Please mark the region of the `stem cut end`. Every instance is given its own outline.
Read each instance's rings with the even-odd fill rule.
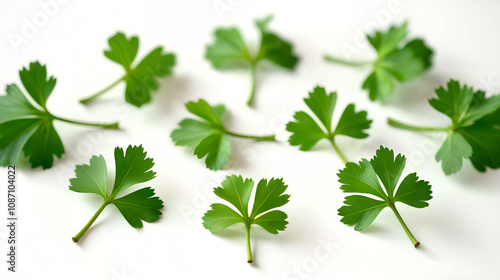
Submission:
[[[416,249],[417,248],[420,246],[420,242],[416,242],[414,245]]]
[[[78,243],[79,239],[75,238],[76,237],[72,237],[72,241],[75,243]]]
[[[255,140],[257,141],[276,141],[275,137],[277,137],[274,134],[272,135],[265,136],[259,137],[257,137],[259,138]]]
[[[246,262],[250,263],[253,263],[253,260],[249,260]]]
[[[102,127],[105,129],[119,129],[119,124],[117,121],[116,123],[108,124],[104,124]]]
[[[79,100],[80,103],[84,105],[88,105],[88,103],[92,100],[87,99],[86,99]]]

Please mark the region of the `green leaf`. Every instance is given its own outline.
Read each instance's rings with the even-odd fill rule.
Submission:
[[[256,24],[259,29],[261,33],[261,41],[260,50],[258,54],[257,59],[258,60],[266,59],[278,65],[286,68],[292,70],[294,69],[298,61],[298,57],[293,54],[293,48],[292,44],[273,33],[268,31],[267,25],[268,25],[272,18],[272,16],[268,16],[262,20],[257,20]]]
[[[79,101],[85,105],[108,91],[122,81],[126,81],[125,96],[126,102],[135,106],[139,107],[151,101],[151,92],[159,88],[159,78],[168,76],[172,74],[172,70],[176,63],[175,54],[163,52],[163,47],[157,47],[152,50],[139,62],[135,61],[139,46],[139,39],[135,36],[127,38],[123,33],[119,32],[108,39],[109,49],[104,51],[104,55],[109,59],[123,66],[125,73],[121,78],[102,90],[88,98]]]
[[[379,100],[384,103],[388,101],[394,92],[395,84],[391,74],[386,70],[382,68],[376,68],[367,78],[364,82],[362,86],[363,89],[367,89],[369,92],[369,97],[371,101]]]
[[[462,167],[462,159],[468,159],[471,155],[473,151],[471,146],[461,134],[453,132],[449,132],[447,137],[438,151],[435,157],[437,162],[442,161],[442,168],[445,174],[448,175],[453,174],[459,171]]]
[[[500,109],[497,109],[496,111],[484,117],[477,121],[472,125],[463,127],[457,130],[465,139],[468,142],[472,149],[472,154],[470,159],[474,167],[478,170],[482,172],[486,171],[486,166],[495,169],[500,168],[500,145],[497,144],[500,143]]]
[[[261,35],[260,45],[256,51],[251,53],[249,50],[255,49],[250,47],[245,42],[239,30],[235,27],[225,28],[217,28],[214,33],[215,41],[206,47],[205,58],[210,61],[213,67],[218,70],[238,68],[245,68],[249,69],[251,76],[250,94],[247,103],[250,107],[254,99],[257,72],[260,62],[266,60],[277,66],[292,70],[294,69],[298,61],[298,57],[293,52],[293,46],[287,41],[269,30],[267,26],[273,17],[269,16],[261,20],[257,20],[256,23]]]
[[[407,49],[411,50],[414,54],[414,58],[418,58],[421,62],[423,65],[423,70],[429,69],[432,64],[432,57],[433,53],[432,49],[429,48],[422,39],[414,39],[407,43],[403,49],[402,48],[403,51]]]
[[[81,237],[85,234],[95,221],[103,210],[110,204],[114,204],[122,215],[131,226],[135,228],[140,228],[144,225],[142,221],[149,222],[153,222],[159,219],[162,214],[159,210],[163,208],[163,201],[155,196],[155,191],[150,187],[143,188],[121,197],[117,198],[117,195],[133,185],[149,181],[154,178],[156,173],[150,170],[154,164],[152,158],[146,158],[147,155],[142,146],[129,146],[124,154],[123,148],[117,147],[115,149],[116,176],[113,189],[110,195],[108,191],[107,169],[104,157],[100,156],[93,156],[90,160],[90,165],[77,165],[75,171],[77,177],[70,179],[70,190],[82,193],[94,193],[103,197],[103,202],[101,206],[90,220],[77,235],[73,237],[73,242],[78,242]]]
[[[470,159],[473,165],[477,170],[482,172],[486,171],[486,166],[495,169],[500,168],[500,147],[498,144],[500,141],[500,95],[496,95],[486,98],[484,91],[476,91],[467,85],[461,86],[458,81],[450,80],[447,85],[446,89],[442,87],[436,90],[437,97],[429,100],[430,105],[440,112],[448,116],[452,120],[452,125],[447,128],[448,136],[439,150],[436,155],[436,161],[442,160],[442,167],[445,174],[449,175],[458,172],[462,166],[462,159]]]
[[[377,58],[372,62],[373,70],[367,77],[362,85],[362,89],[368,90],[370,100],[374,101],[379,100],[383,103],[387,103],[394,93],[396,81],[403,82],[413,80],[422,74],[431,67],[433,52],[425,43],[422,39],[413,39],[407,43],[407,21],[399,26],[391,26],[386,32],[376,31],[374,35],[367,35],[367,39],[377,52]],[[353,66],[361,66],[369,64],[365,62],[353,62],[327,56],[325,59],[331,62],[335,62]]]
[[[46,102],[53,90],[56,84],[56,80],[53,76],[47,77],[46,67],[38,62],[30,63],[29,69],[23,68],[20,72],[20,77],[23,84],[25,88],[35,102],[39,104],[42,108],[46,108]]]
[[[39,120],[35,119],[21,119],[5,122],[0,124],[0,149],[4,149],[7,148],[15,142],[25,135],[29,134],[28,138],[27,138],[22,142],[26,142],[31,136],[35,132],[39,125]],[[16,159],[12,165],[15,165],[15,162],[17,162],[17,157]],[[21,147],[22,148],[24,147],[24,143]]]
[[[343,135],[355,138],[365,138],[369,135],[363,131],[370,127],[371,121],[367,119],[367,114],[365,111],[355,112],[355,108],[353,104],[348,105],[344,111],[335,130],[332,133],[332,119],[337,97],[337,92],[332,92],[326,95],[326,90],[322,87],[316,86],[313,91],[309,93],[309,98],[304,99],[305,103],[311,110],[320,122],[315,121],[312,116],[300,110],[294,114],[295,121],[289,122],[286,127],[287,131],[292,133],[289,139],[289,143],[294,146],[300,146],[300,150],[307,151],[311,149],[322,139],[328,139],[342,158],[344,158],[336,146],[334,140],[337,135]],[[323,128],[319,125],[322,124]]]
[[[359,139],[367,138],[368,134],[364,131],[369,129],[372,121],[367,118],[367,112],[363,111],[355,112],[355,104],[349,104],[345,109],[341,117],[333,134],[338,135],[343,135]]]
[[[255,200],[252,210],[252,219],[259,215],[271,209],[279,207],[285,205],[289,200],[290,195],[283,195],[287,187],[284,183],[282,179],[272,179],[268,182],[265,178],[259,181],[256,189]]]
[[[423,40],[419,39],[415,39],[407,43],[402,47],[401,44],[407,36],[407,22],[399,27],[392,26],[387,33],[376,32],[374,37],[367,36],[369,40],[378,52],[378,59],[374,62],[375,70],[381,92],[374,91],[370,96],[380,96],[382,101],[386,101],[388,97],[392,95],[394,87],[389,86],[388,79],[396,79],[402,82],[411,80],[417,77],[427,70],[431,66],[432,50],[426,46]],[[384,72],[380,72],[382,69],[390,73],[390,76],[385,77]]]
[[[32,62],[28,69],[24,68],[19,72],[21,80],[25,88],[35,103],[31,102],[18,86],[13,84],[6,87],[6,96],[0,96],[0,166],[16,165],[23,151],[25,156],[31,164],[32,169],[40,166],[44,169],[52,167],[55,157],[60,158],[65,150],[62,142],[53,124],[54,119],[74,124],[97,126],[105,128],[117,128],[119,124],[92,124],[69,120],[54,116],[50,113],[46,107],[46,102],[54,88],[57,80],[53,77],[47,77],[46,65],[42,65],[38,62]]]
[[[99,195],[103,197],[103,198],[107,198],[108,194],[108,187],[107,168],[106,163],[104,158],[101,154],[100,156],[93,156],[90,160],[90,165],[77,165],[75,171],[76,177],[70,180],[70,190],[77,192],[84,193],[94,193]]]
[[[171,133],[171,137],[175,144],[179,146],[186,146],[194,148],[194,154],[200,159],[206,156],[205,162],[207,167],[212,170],[219,170],[224,168],[232,154],[230,140],[229,136],[253,139],[257,141],[274,141],[274,135],[268,136],[251,136],[234,133],[227,131],[220,119],[225,113],[225,109],[224,105],[210,106],[205,100],[201,99],[197,102],[188,102],[186,105],[187,110],[200,118],[200,120],[192,119],[184,119],[179,123],[179,127]]]
[[[54,88],[57,80],[53,77],[47,77],[46,67],[38,62],[33,62],[28,69],[24,68],[19,72],[21,80],[25,88],[32,98],[42,109],[35,108],[16,85],[10,85],[6,87],[7,96],[0,96],[0,108],[2,111],[0,118],[0,162],[1,166],[14,165],[19,161],[22,150],[33,168],[41,166],[45,169],[50,168],[53,164],[54,156],[60,158],[64,151],[63,145],[52,123],[54,117],[50,115],[46,109],[46,102]]]
[[[0,96],[0,108],[2,108],[2,114],[0,114],[0,123],[8,122],[13,120],[22,119],[34,119],[38,117],[41,113],[41,111],[37,109],[29,102],[21,91],[18,86],[13,84],[6,87],[6,96]]]
[[[211,106],[211,107],[213,111],[217,116],[220,120],[221,119],[226,116],[227,112],[225,106],[226,105],[220,104],[216,104],[218,105]]]
[[[181,146],[188,146],[194,148],[194,153],[200,159],[206,156],[206,165],[209,169],[216,170],[222,169],[227,163],[231,155],[231,144],[223,124],[218,116],[224,114],[225,110],[225,106],[217,106],[213,108],[204,100],[201,99],[197,102],[189,102],[185,105],[189,112],[201,118],[203,120],[186,119],[182,120],[179,125],[180,127],[172,132],[171,137],[175,144]]]
[[[194,148],[199,145],[202,140],[212,135],[217,134],[225,129],[220,119],[225,113],[225,109],[224,105],[219,105],[212,107],[204,100],[201,99],[197,102],[189,102],[185,105],[188,111],[203,119],[203,121],[192,119],[184,119],[179,124],[180,127],[172,132],[171,137],[174,141],[176,145],[193,147]]]
[[[326,94],[326,90],[322,87],[317,86],[312,90],[314,91],[309,93],[309,98],[305,98],[304,101],[307,105],[319,119],[329,133],[331,130],[331,122],[336,103],[337,97],[337,93],[333,92],[329,94]]]
[[[442,87],[438,88],[436,91],[438,98],[433,98],[429,100],[430,105],[438,111],[448,116],[452,121],[454,125],[459,125],[466,116],[474,96],[473,88],[465,86],[461,89],[459,82],[452,80],[448,81],[447,90]]]
[[[127,102],[138,107],[150,102],[151,100],[151,91],[158,89],[158,78],[171,75],[173,66],[175,65],[175,56],[170,53],[164,53],[162,47],[158,47],[152,51],[131,71],[124,78],[127,84],[125,94],[125,98]]]
[[[397,190],[393,200],[401,202],[413,207],[418,208],[423,208],[428,206],[428,200],[432,199],[430,188],[428,182],[422,180],[418,180],[416,173],[411,173],[404,178]]]
[[[148,187],[136,191],[117,199],[114,199],[112,202],[131,226],[135,228],[141,228],[143,225],[142,221],[150,222],[158,221],[162,212],[158,210],[163,208],[163,202],[158,197],[154,197],[155,193],[153,189]]]
[[[219,197],[234,206],[238,212],[223,204],[215,203],[211,205],[211,210],[208,210],[203,217],[203,226],[207,229],[214,233],[240,222],[244,224],[247,230],[247,249],[248,261],[252,263],[252,257],[250,245],[250,231],[251,225],[255,224],[260,226],[272,234],[277,234],[285,229],[288,223],[286,220],[287,214],[278,210],[272,210],[286,204],[289,200],[289,195],[283,194],[287,188],[282,179],[260,180],[257,186],[252,209],[250,213],[248,212],[250,199],[254,184],[253,179],[243,179],[242,176],[232,175],[226,177],[221,186],[214,189],[214,193]]]
[[[28,120],[9,121],[11,122],[0,123],[0,166],[16,165],[19,159],[23,149],[26,143],[36,130],[38,124],[37,120],[27,119]]]
[[[401,50],[393,53],[389,55],[382,60],[377,63],[376,66],[377,67],[384,69],[390,73],[393,77],[402,82],[411,80],[417,77],[425,71],[424,62],[420,58],[415,56],[415,54],[411,48],[406,48],[406,47]]]
[[[461,126],[465,127],[473,124],[477,121],[488,115],[493,113],[500,108],[500,95],[492,96],[488,98],[485,97],[485,93],[482,91],[478,91],[474,93],[474,97],[470,104],[469,110],[468,110],[466,115],[461,122]]]
[[[273,17],[273,15],[269,15],[265,17],[264,18],[255,20],[255,23],[258,29],[262,32],[267,32],[268,30],[268,29],[267,25],[272,21]]]
[[[231,145],[230,140],[228,135],[224,133],[217,132],[208,136],[199,143],[194,150],[194,154],[200,159],[206,156],[206,165],[209,169],[214,170],[219,170],[223,168],[227,163],[232,154],[231,149]]]
[[[285,230],[286,226],[288,224],[287,220],[286,222],[287,214],[283,212],[278,210],[274,210],[266,213],[260,216],[253,221],[253,224],[256,224],[260,226],[272,234],[278,234],[280,230],[281,231]]]
[[[377,150],[376,154],[370,162],[375,172],[384,186],[385,189],[390,198],[394,192],[398,181],[399,181],[400,177],[406,163],[406,158],[399,153],[395,158],[393,150],[386,149],[382,149]]]
[[[338,209],[338,214],[343,217],[341,220],[344,224],[351,225],[355,225],[355,230],[358,231],[364,230],[366,228],[373,222],[378,215],[387,205],[386,201],[382,201],[363,196],[355,195],[347,196],[344,201],[344,205]]]
[[[139,40],[137,36],[133,36],[128,39],[126,37],[123,33],[119,32],[113,36],[108,39],[108,43],[111,49],[104,51],[104,55],[111,60],[120,64],[124,67],[126,71],[130,70],[132,64],[137,54],[139,46]]]
[[[23,149],[25,156],[29,158],[29,162],[32,164],[32,168],[37,168],[35,167],[41,166],[45,169],[49,168],[53,165],[54,155],[59,159],[64,152],[64,147],[60,138],[52,124],[52,122],[44,122],[39,124],[38,128],[28,140],[25,145]]]
[[[50,168],[53,164],[54,156],[60,158],[64,151],[63,145],[57,133],[52,124],[52,117],[48,117],[46,112],[39,111],[30,106],[25,107],[22,99],[15,99],[20,97],[11,91],[17,92],[18,87],[8,87],[10,94],[0,97],[0,106],[16,106],[6,110],[7,114],[0,118],[0,163],[4,166],[16,164],[23,150],[33,169],[41,165],[45,169]]]
[[[187,107],[188,111],[197,116],[207,121],[207,123],[214,127],[223,127],[222,123],[218,116],[213,109],[205,100],[201,99],[196,103],[197,102],[188,102],[186,105],[186,109]]]
[[[234,28],[217,28],[214,34],[215,42],[211,45],[207,46],[206,51],[205,58],[211,62],[214,68],[218,69],[233,68],[244,67],[250,64],[252,60],[241,35],[238,29]]]
[[[213,134],[216,130],[210,125],[204,122],[192,119],[183,119],[179,124],[179,128],[172,132],[171,137],[175,142],[176,145],[181,146],[187,146],[195,148],[204,139]]]
[[[391,208],[406,232],[412,242],[416,247],[420,244],[414,237],[402,219],[395,206],[395,202],[401,202],[413,207],[422,208],[428,206],[427,201],[431,199],[431,187],[428,182],[419,180],[415,173],[410,174],[406,176],[397,188],[397,184],[400,178],[406,162],[405,157],[400,154],[394,157],[394,151],[381,146],[376,152],[376,155],[369,161],[363,158],[358,164],[352,163],[348,163],[345,168],[338,173],[339,181],[342,185],[341,188],[344,192],[351,193],[370,194],[382,199],[380,200],[375,199],[362,195],[352,195],[345,198],[344,205],[338,211],[339,215],[343,217],[341,221],[346,224],[351,225],[356,225],[354,230],[362,230],[369,226],[375,219],[380,212],[386,207]],[[380,186],[379,181],[383,183],[384,189]]]
[[[397,49],[399,44],[406,38],[407,34],[407,21],[400,26],[391,26],[387,32],[383,33],[377,30],[373,36],[367,35],[367,38],[371,45],[377,50],[379,57],[384,57],[393,52]]]
[[[248,206],[250,197],[254,184],[253,180],[249,179],[244,180],[242,176],[226,176],[226,180],[221,183],[221,187],[214,188],[214,193],[219,197],[225,200],[235,206],[238,211],[243,214],[243,218],[248,219]]]
[[[156,173],[150,169],[154,166],[153,158],[146,158],[147,154],[142,146],[130,146],[127,147],[125,154],[122,148],[117,147],[114,152],[116,167],[116,172],[115,181],[112,192],[111,197],[114,197],[133,185],[146,182],[152,180],[155,176]]]
[[[338,182],[342,183],[340,189],[347,193],[360,193],[371,194],[376,196],[385,200],[387,197],[379,183],[376,173],[371,163],[365,159],[363,159],[357,164],[352,162],[348,162],[343,170],[337,174],[339,178]]]
[[[239,214],[229,207],[223,204],[215,203],[210,206],[212,210],[208,210],[205,214],[203,218],[203,223],[204,227],[208,229],[213,233],[215,233],[228,227],[239,222],[244,223],[244,221]]]
[[[306,151],[311,150],[316,144],[320,140],[324,138],[328,138],[328,136],[319,126],[314,120],[313,118],[303,111],[298,111],[294,115],[295,122],[289,122],[286,126],[286,130],[292,133],[289,139],[289,143],[293,146],[300,146],[299,150]]]
[[[493,169],[500,169],[500,147],[498,144],[500,141],[500,95],[496,95],[486,98],[484,91],[474,91],[472,88],[465,85],[462,87],[458,81],[450,80],[445,88],[441,87],[436,90],[437,98],[430,99],[429,102],[432,107],[450,118],[452,123],[450,126],[444,128],[420,127],[411,125],[403,124],[394,120],[390,120],[390,125],[400,128],[415,131],[438,131],[447,132],[447,137],[436,154],[436,161],[442,161],[442,169],[446,175],[453,174],[461,170],[463,159],[470,159],[474,167],[479,171],[484,172],[488,166]]]

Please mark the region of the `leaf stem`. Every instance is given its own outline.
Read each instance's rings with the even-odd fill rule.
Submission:
[[[390,204],[389,206],[392,210],[396,216],[398,220],[402,226],[409,238],[413,244],[416,249],[420,244],[420,242],[416,240],[416,239],[411,232],[400,215],[394,204]]]
[[[441,131],[445,132],[450,131],[451,127],[440,128],[434,127],[422,127],[405,124],[390,118],[388,118],[388,124],[393,127],[406,130],[413,131],[421,132],[424,131]]]
[[[341,64],[349,66],[357,67],[361,67],[366,66],[372,64],[372,62],[370,61],[349,61],[335,57],[328,55],[324,55],[324,60],[330,62]]]
[[[345,165],[348,161],[347,159],[341,151],[336,144],[333,139],[333,137],[331,138],[329,138],[329,140],[332,145],[332,146],[336,152],[342,160]]]
[[[252,62],[250,72],[251,70],[251,83],[250,94],[247,100],[247,104],[248,106],[252,106],[255,94],[256,88],[256,70],[257,62]]]
[[[77,121],[71,120],[66,119],[55,116],[52,116],[54,119],[65,122],[73,124],[75,124],[87,126],[100,127],[104,129],[119,129],[119,123],[117,122],[108,124],[104,124],[90,123]]]
[[[253,261],[251,248],[250,237],[250,227],[251,227],[250,223],[246,223],[245,225],[246,229],[246,241],[247,257],[247,261],[248,263],[252,263]]]
[[[125,76],[122,77],[111,84],[105,88],[98,92],[85,99],[81,99],[79,102],[85,105],[86,105],[94,100],[114,87],[123,80],[124,80]]]
[[[256,141],[276,141],[275,136],[274,134],[270,135],[262,136],[254,136],[246,135],[235,133],[229,131],[225,131],[226,134],[236,137],[248,139],[252,139]]]
[[[72,238],[73,242],[77,243],[79,240],[87,231],[95,221],[97,218],[108,204],[109,204],[107,200],[104,200],[102,205],[100,207],[92,217],[89,221],[78,234],[73,237]]]

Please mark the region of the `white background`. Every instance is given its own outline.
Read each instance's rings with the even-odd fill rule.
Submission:
[[[53,114],[89,121],[120,121],[122,131],[106,131],[60,123],[55,124],[67,151],[50,170],[22,168],[18,173],[19,202],[18,273],[6,272],[6,226],[0,226],[0,279],[95,279],[99,280],[194,279],[432,279],[440,280],[500,279],[500,235],[498,171],[476,172],[468,160],[460,173],[447,177],[433,158],[444,135],[411,133],[386,126],[387,116],[415,124],[445,126],[449,120],[432,109],[427,102],[436,88],[453,78],[493,94],[500,90],[500,43],[498,35],[500,2],[493,1],[403,1],[392,10],[388,1],[108,1],[74,1],[53,5],[48,12],[39,4],[51,1],[28,1],[2,0],[0,6],[0,86],[19,82],[18,71],[35,59],[47,64],[49,73],[59,79],[47,105]],[[371,158],[379,145],[388,146],[409,157],[405,173],[417,171],[421,178],[431,182],[434,197],[427,209],[417,209],[400,205],[400,213],[422,245],[415,250],[392,213],[386,208],[368,229],[360,233],[341,223],[337,211],[343,200],[336,174],[343,164],[327,143],[320,143],[312,152],[303,152],[287,144],[288,133],[283,129],[295,110],[306,110],[302,99],[317,84],[339,93],[335,121],[347,103],[355,102],[358,108],[367,110],[374,121],[369,138],[362,140],[339,138],[339,145],[349,159]],[[162,219],[139,230],[131,228],[112,205],[107,208],[78,245],[70,240],[85,224],[101,203],[99,196],[70,192],[68,186],[76,164],[86,164],[92,155],[101,154],[106,158],[110,173],[114,173],[113,148],[142,143],[156,163],[157,178],[148,183],[165,202]],[[354,69],[325,63],[321,57],[326,53],[341,56],[346,47],[354,49],[353,59],[371,59],[375,54],[361,33],[409,20],[410,37],[423,37],[435,52],[433,69],[416,80],[397,87],[395,96],[387,106],[370,102],[360,86],[370,69]],[[255,264],[247,265],[243,227],[234,226],[216,235],[203,228],[200,218],[212,202],[221,202],[211,192],[227,174],[233,173],[256,179],[282,177],[289,186],[290,202],[282,209],[290,215],[288,228],[276,237],[255,226],[252,236]],[[245,105],[249,87],[249,74],[245,71],[217,72],[204,58],[205,45],[212,42],[214,27],[238,25],[248,43],[256,45],[259,37],[252,20],[270,14],[276,15],[269,28],[292,42],[301,60],[295,72],[273,68],[259,73],[255,109]],[[122,75],[122,68],[102,55],[107,39],[117,31],[140,36],[139,58],[159,44],[176,54],[179,62],[172,77],[162,80],[160,89],[154,93],[153,102],[138,109],[123,102],[124,83],[87,108],[76,101],[106,86]],[[202,98],[213,104],[224,102],[230,112],[226,125],[237,132],[252,134],[276,133],[280,142],[259,144],[243,140],[233,140],[233,157],[227,171],[212,172],[186,148],[174,146],[169,136],[180,120],[189,115],[182,104]],[[0,198],[0,219],[6,219],[6,187],[1,187]],[[14,33],[26,40],[17,46],[10,41]],[[0,170],[0,186],[6,186],[6,168]],[[31,22],[37,30],[23,35],[23,28]],[[228,11],[219,11],[215,5],[229,7]]]

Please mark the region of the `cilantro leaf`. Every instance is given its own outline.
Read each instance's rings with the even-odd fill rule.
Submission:
[[[316,122],[313,117],[303,111],[299,111],[294,114],[295,121],[289,122],[285,128],[292,134],[289,139],[289,143],[294,146],[300,146],[299,150],[308,151],[311,149],[322,139],[328,139],[345,164],[347,160],[341,152],[335,142],[336,135],[343,135],[359,139],[368,138],[368,134],[364,131],[369,128],[372,121],[367,119],[367,111],[355,112],[355,104],[350,104],[345,108],[335,129],[332,128],[332,120],[337,98],[337,93],[333,92],[327,94],[325,88],[317,86],[313,91],[309,93],[309,98],[304,99],[305,103],[311,110],[320,122]]]
[[[270,61],[280,66],[288,69],[293,70],[298,61],[297,56],[293,54],[293,46],[287,41],[281,38],[277,35],[269,31],[268,26],[269,22],[272,20],[272,16],[269,16],[261,20],[257,20],[256,24],[261,33],[261,40],[260,49],[257,56],[257,61],[265,59]]]
[[[206,53],[206,58],[210,60],[214,68],[221,70],[227,68],[238,68],[247,67],[248,63],[251,59],[249,52],[238,29],[234,28],[218,28],[215,32],[216,41],[211,45],[207,46]]]
[[[64,147],[62,142],[51,121],[40,121],[37,128],[24,145],[24,155],[29,158],[29,160],[32,164],[32,168],[42,166],[44,169],[52,166],[54,155],[59,159],[64,152]]]
[[[142,221],[149,222],[153,222],[159,219],[159,217],[163,213],[158,210],[163,208],[163,202],[158,197],[154,197],[155,193],[151,187],[146,187],[119,198],[113,200],[113,203],[131,226],[135,228],[141,228],[143,225]]]
[[[256,141],[275,141],[275,135],[261,136],[249,136],[231,132],[227,130],[221,120],[221,116],[225,113],[225,107],[222,105],[211,107],[205,100],[201,99],[197,102],[189,102],[185,105],[189,112],[200,118],[198,119],[184,119],[179,124],[179,128],[175,130],[171,133],[171,137],[177,146],[186,146],[194,148],[194,154],[200,159],[206,157],[205,162],[208,169],[215,170],[221,170],[227,163],[232,154],[229,136],[252,139]]]
[[[283,194],[287,188],[282,179],[261,179],[257,185],[253,204],[251,212],[249,212],[249,203],[254,184],[253,179],[243,179],[242,176],[231,175],[226,177],[221,186],[214,189],[214,193],[219,197],[228,202],[236,208],[237,212],[231,208],[223,204],[215,203],[211,205],[211,210],[208,210],[203,217],[203,224],[205,228],[215,233],[237,223],[244,223],[246,230],[247,258],[249,263],[253,262],[250,243],[250,229],[253,224],[259,225],[272,234],[277,234],[285,229],[288,223],[286,220],[287,214],[279,210],[272,210],[288,203],[290,195]]]
[[[433,98],[429,100],[430,105],[435,109],[449,117],[451,121],[451,125],[443,128],[425,127],[421,127],[405,124],[389,118],[389,124],[394,127],[415,131],[439,131],[447,133],[447,137],[438,151],[436,155],[436,161],[441,161],[443,170],[446,175],[450,175],[459,171],[463,165],[463,159],[470,159],[474,167],[478,170],[482,172],[486,171],[486,166],[495,169],[500,168],[500,149],[497,144],[500,140],[500,95],[496,95],[486,98],[484,91],[474,91],[473,88],[464,85],[463,87],[456,81],[450,80],[447,85],[446,89],[441,87],[436,90],[437,98]]]
[[[172,70],[176,62],[174,53],[165,53],[162,47],[155,48],[138,63],[134,62],[138,51],[139,43],[138,37],[134,36],[127,38],[123,33],[118,32],[108,40],[110,49],[104,51],[104,55],[109,59],[123,66],[125,73],[121,78],[102,90],[88,98],[79,101],[83,104],[87,104],[108,91],[122,81],[126,82],[125,97],[126,102],[135,106],[139,107],[151,101],[151,91],[158,89],[158,79],[172,74]]]
[[[438,98],[433,98],[429,100],[430,105],[435,109],[440,112],[448,116],[452,121],[453,125],[460,124],[461,120],[466,115],[469,108],[474,97],[474,93],[472,88],[465,86],[461,89],[459,82],[451,80],[448,84],[448,88],[447,90],[442,87],[438,88],[436,92]]]
[[[65,151],[63,144],[53,124],[54,120],[64,121],[69,123],[115,129],[118,128],[118,124],[96,124],[79,122],[66,119],[55,116],[48,111],[47,106],[47,102],[56,84],[56,79],[52,76],[48,77],[46,67],[38,62],[34,62],[29,64],[29,68],[23,68],[19,73],[24,87],[31,98],[34,102],[30,101],[17,85],[13,84],[6,86],[6,96],[0,96],[0,148],[0,166],[16,165],[22,153],[28,158],[32,168],[41,167],[45,169],[52,167],[54,161],[54,157],[60,158]]]
[[[314,120],[311,116],[306,113],[302,111],[298,111],[293,116],[297,122],[289,122],[286,127],[288,131],[293,133],[289,139],[289,143],[294,146],[300,146],[300,150],[307,151],[311,149],[315,146],[318,141],[324,138],[327,140],[328,136]]]
[[[435,158],[437,162],[442,161],[442,168],[446,174],[452,174],[458,172],[462,167],[462,159],[468,159],[472,154],[472,147],[468,143],[464,137],[459,133],[455,133],[450,131],[447,136],[447,137],[440,148],[437,152]]]
[[[139,41],[138,37],[134,36],[129,39],[122,33],[119,32],[109,39],[108,42],[111,49],[104,51],[104,55],[111,60],[122,65],[127,69],[130,69],[133,62],[137,54],[139,45]]]
[[[338,214],[342,217],[341,221],[346,224],[351,225],[355,225],[355,230],[360,231],[368,227],[385,207],[389,207],[394,213],[405,231],[415,247],[420,245],[408,228],[396,208],[395,203],[400,202],[416,208],[423,208],[428,206],[428,200],[432,199],[431,192],[431,187],[427,181],[419,180],[415,172],[406,176],[396,189],[406,162],[406,158],[400,154],[394,157],[394,151],[381,146],[376,152],[376,155],[369,161],[363,158],[358,164],[350,162],[346,164],[345,168],[339,171],[338,175],[342,190],[347,193],[357,193],[362,195],[352,195],[345,197],[344,206],[338,209]],[[361,194],[368,194],[379,198],[378,200]],[[378,183],[382,182],[383,187]]]
[[[498,169],[500,166],[500,146],[497,144],[500,143],[500,109],[497,109],[496,111],[478,120],[472,125],[460,128],[458,131],[466,140],[472,148],[472,153],[470,159],[474,167],[481,172],[485,172],[487,167],[494,169]]]
[[[74,242],[78,242],[81,238],[92,225],[107,205],[112,204],[116,206],[119,211],[130,225],[135,228],[140,228],[144,225],[142,221],[153,222],[159,219],[162,214],[159,210],[163,208],[163,201],[155,196],[155,191],[150,187],[143,188],[118,198],[117,196],[125,190],[134,185],[150,181],[154,178],[156,173],[150,169],[154,166],[153,159],[146,157],[147,155],[142,146],[133,146],[129,145],[125,152],[119,147],[115,147],[115,155],[116,173],[113,188],[110,193],[108,189],[107,166],[103,156],[93,156],[90,160],[89,165],[77,165],[75,171],[77,177],[70,179],[70,190],[81,193],[93,193],[103,197],[103,202],[101,206],[90,220],[78,234],[72,238]]]
[[[398,46],[407,36],[407,23],[405,22],[399,27],[395,26],[391,26],[387,32],[383,33],[377,30],[373,36],[367,35],[367,38],[370,43],[377,51],[380,56],[384,57],[392,53],[396,50]]]
[[[232,154],[231,149],[231,145],[230,140],[228,135],[224,133],[219,131],[212,134],[201,141],[196,147],[193,153],[200,159],[206,156],[206,164],[209,169],[215,170],[222,169],[227,163]]]
[[[273,17],[269,16],[261,20],[256,20],[256,25],[260,32],[261,38],[259,48],[255,54],[251,53],[238,29],[234,27],[226,28],[219,28],[214,31],[215,41],[213,44],[207,46],[206,51],[205,58],[209,60],[214,68],[218,70],[222,70],[236,68],[250,68],[252,81],[251,86],[250,95],[247,101],[247,105],[251,106],[253,102],[256,88],[256,75],[257,69],[261,62],[266,60],[271,62],[276,65],[290,70],[294,69],[298,61],[298,57],[293,52],[293,47],[290,43],[268,29],[268,25]]]
[[[150,170],[154,165],[152,158],[146,158],[146,152],[144,152],[142,146],[136,147],[129,146],[124,154],[123,148],[116,147],[114,153],[116,165],[116,173],[115,180],[111,195],[115,196],[123,192],[131,186],[152,180],[155,176],[156,173]]]
[[[19,73],[22,82],[26,90],[36,103],[40,105],[42,108],[46,108],[46,102],[53,90],[56,84],[56,80],[53,76],[47,77],[46,67],[41,65],[41,64],[36,62],[30,64],[30,69],[23,68]]]
[[[368,76],[362,84],[362,88],[368,90],[370,99],[374,101],[379,100],[384,103],[387,102],[394,93],[396,81],[403,82],[413,80],[431,67],[433,51],[428,47],[422,39],[414,39],[405,43],[407,35],[407,24],[406,22],[399,26],[391,26],[387,32],[383,33],[378,31],[373,35],[367,35],[367,39],[377,52],[377,59],[372,62],[352,62],[333,57],[328,55],[324,57],[326,61],[353,66],[362,66],[372,64],[374,70]]]
[[[76,192],[85,193],[94,193],[99,195],[105,199],[108,195],[108,176],[106,163],[104,158],[101,154],[100,156],[93,156],[90,160],[89,165],[80,165],[75,169],[76,177],[70,180],[71,184],[70,189]]]

